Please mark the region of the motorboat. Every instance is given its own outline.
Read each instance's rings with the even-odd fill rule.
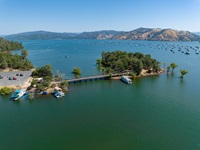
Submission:
[[[53,95],[57,98],[61,98],[66,95],[61,91],[56,91],[56,93],[55,91]]]
[[[17,100],[21,98],[26,92],[26,89],[19,89],[15,90],[11,97],[12,100]]]
[[[129,76],[122,76],[121,79],[122,81],[128,84],[132,84],[131,78],[130,80],[128,77]]]

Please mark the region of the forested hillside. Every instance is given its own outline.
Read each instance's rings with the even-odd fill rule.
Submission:
[[[22,43],[21,42],[13,41],[5,40],[4,38],[0,38],[0,52],[2,52],[14,50],[22,49],[23,47]]]
[[[29,70],[34,68],[33,64],[26,58],[26,56],[14,54],[16,55],[14,55],[10,53],[3,53],[1,54],[0,55],[0,69],[4,69],[8,68],[13,69],[25,70]]]

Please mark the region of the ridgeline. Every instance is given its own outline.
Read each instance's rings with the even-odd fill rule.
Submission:
[[[125,32],[126,31],[121,31],[107,30],[90,32],[76,33],[57,33],[53,32],[41,31],[28,32],[16,34],[5,36],[6,39],[13,40],[53,40],[74,39],[96,39],[101,40],[105,39],[110,40],[139,40],[160,41],[200,41],[200,36],[197,35],[188,31],[181,31],[170,29],[149,28],[139,28],[134,30]]]

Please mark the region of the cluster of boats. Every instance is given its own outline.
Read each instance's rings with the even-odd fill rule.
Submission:
[[[186,45],[183,43],[177,43],[161,42],[153,42],[155,43],[149,42],[137,42],[133,41],[119,42],[112,41],[108,41],[104,42],[91,42],[87,44],[99,45],[103,45],[124,46],[134,47],[133,48],[147,47],[151,49],[156,49],[160,50],[162,49],[167,51],[168,50],[173,53],[178,52],[180,52],[187,55],[190,55],[190,52],[194,51],[196,55],[199,55],[200,53],[200,48],[199,44],[195,45]]]
[[[18,100],[23,97],[28,97],[29,95],[27,90],[25,89],[18,89],[14,91],[10,99],[15,101]],[[61,91],[63,90],[58,87],[55,87],[53,94],[52,92],[53,96],[55,96],[57,98],[61,98],[65,96],[65,93]],[[132,84],[131,78],[130,80],[128,77],[129,76],[123,76],[122,75],[121,80],[127,84]],[[46,91],[40,93],[38,94],[44,95],[48,94],[48,92],[44,92]]]
[[[23,98],[24,96],[24,98],[29,96],[28,91],[25,89],[18,89],[14,91],[11,96],[10,99],[15,101],[21,99],[19,98]],[[60,88],[55,88],[54,92],[51,94],[57,98],[61,98],[65,96],[65,93],[63,92],[62,91]],[[37,94],[46,95],[49,93],[45,91],[43,92]]]

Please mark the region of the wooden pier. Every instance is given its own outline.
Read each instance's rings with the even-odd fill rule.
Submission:
[[[84,82],[88,82],[92,81],[101,80],[109,79],[110,77],[110,75],[98,75],[96,76],[92,76],[80,78],[72,79],[63,79],[66,81],[70,84],[74,84]],[[111,74],[112,78],[113,77],[121,76],[126,74],[128,73],[117,73],[115,74]],[[57,84],[61,82],[61,81],[57,82],[50,82],[53,84]]]
[[[65,80],[70,84],[80,83],[83,82],[87,82],[95,80],[102,80],[107,79],[111,76],[109,75],[100,75],[96,76],[85,77],[81,78],[73,79]]]

